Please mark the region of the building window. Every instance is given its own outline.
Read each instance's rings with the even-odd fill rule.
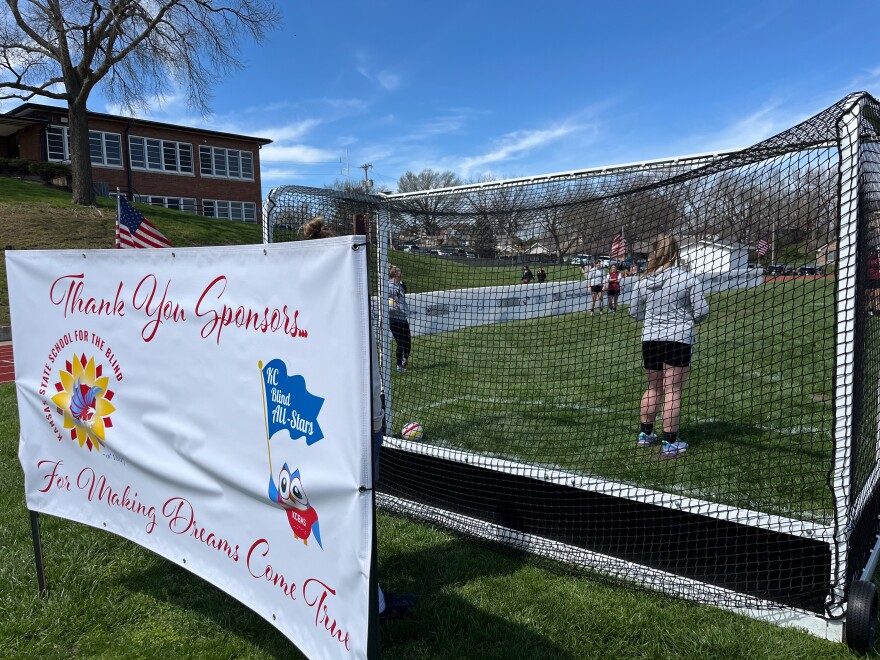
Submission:
[[[47,150],[47,156],[49,161],[58,162],[70,162],[69,139],[67,127],[57,126],[50,126],[46,128]]]
[[[248,202],[221,200],[213,200],[203,199],[203,215],[207,217],[212,217],[228,219],[252,223],[256,223],[256,204],[252,202]]]
[[[89,145],[91,164],[101,166],[122,167],[121,138],[119,134],[96,131],[89,131]],[[50,126],[46,128],[47,152],[48,161],[57,162],[69,162],[71,158],[69,128],[65,126]]]
[[[121,136],[118,134],[94,131],[90,131],[89,136],[91,163],[94,165],[104,166],[121,167],[122,163],[121,144]]]
[[[206,146],[200,146],[199,154],[200,160],[200,167],[202,176],[237,179],[254,180],[253,156],[252,152]]]
[[[132,169],[136,169],[185,174],[193,174],[192,144],[135,136],[129,136],[129,152]]]
[[[191,213],[197,213],[197,202],[195,198],[183,198],[148,195],[133,195],[133,201],[134,201]]]

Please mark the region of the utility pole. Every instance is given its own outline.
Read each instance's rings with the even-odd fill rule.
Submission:
[[[373,165],[370,163],[365,163],[359,167],[364,170],[365,175],[364,184],[364,192],[369,192],[372,186],[372,182],[368,176],[368,171]]]
[[[346,181],[347,187],[350,191],[351,186],[350,177],[350,168],[349,151],[347,146],[346,149]]]

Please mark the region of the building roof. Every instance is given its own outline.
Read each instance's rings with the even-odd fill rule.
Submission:
[[[699,239],[697,240],[692,240],[682,245],[681,249],[697,245],[708,245],[733,250],[751,250],[752,248],[748,245],[735,242],[726,242],[709,239]]]
[[[88,111],[89,117],[117,121],[135,125],[151,126],[164,129],[183,130],[189,132],[226,138],[241,139],[264,145],[271,144],[273,140],[265,138],[243,135],[147,120],[131,117]],[[13,121],[17,119],[38,123],[44,123],[37,119],[29,119],[35,114],[49,112],[68,112],[65,107],[31,103],[25,103],[4,114],[0,114],[0,125],[4,125],[8,121]]]
[[[0,137],[5,137],[14,134],[26,126],[43,123],[43,122],[36,120],[21,118],[15,118],[0,114]]]

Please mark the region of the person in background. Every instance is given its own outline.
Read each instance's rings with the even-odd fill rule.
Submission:
[[[867,264],[867,274],[868,278],[867,287],[867,307],[869,316],[875,316],[880,309],[880,252],[876,249],[872,249]]]
[[[388,293],[390,329],[395,340],[396,346],[396,370],[403,372],[407,371],[409,357],[411,350],[411,334],[408,319],[408,308],[406,300],[406,288],[401,281],[401,269],[395,265],[389,265],[389,278]]]
[[[597,299],[599,303],[599,316],[602,316],[603,304],[603,287],[605,280],[605,274],[600,261],[596,260],[590,269],[584,273],[591,291],[590,317],[594,316],[594,309]]]
[[[629,272],[629,277],[640,277],[640,271],[638,263],[635,261],[633,261],[630,267]]]
[[[537,279],[538,283],[542,283],[546,281],[547,276],[546,271],[542,268],[544,267],[539,267],[539,268],[537,272]]]
[[[381,389],[381,379],[379,371],[377,345],[372,322],[371,323],[371,392],[372,424],[373,462],[373,477],[374,483],[378,481],[379,471],[379,455],[384,433],[383,432],[385,414]],[[417,597],[411,594],[399,595],[386,594],[378,584],[378,607],[380,620],[396,619],[406,615],[413,609],[417,601]],[[333,232],[325,228],[323,217],[317,216],[307,223],[303,229],[304,239],[311,240],[329,238],[335,236]]]
[[[534,276],[528,265],[524,265],[522,270],[521,279],[521,284],[530,284]]]
[[[617,302],[620,294],[622,277],[617,265],[612,265],[609,273],[606,279],[607,294],[609,313],[616,313],[617,309]]]
[[[667,457],[677,457],[687,451],[687,443],[678,438],[683,390],[689,375],[696,325],[708,317],[709,309],[704,297],[700,281],[693,275],[675,265],[679,255],[678,243],[673,236],[662,234],[655,240],[648,264],[646,277],[635,284],[631,298],[630,315],[637,320],[644,321],[642,336],[642,354],[648,385],[641,400],[640,413],[640,431],[637,441],[638,447],[650,447],[657,439],[653,427],[659,407],[663,406],[663,437],[661,454]]]

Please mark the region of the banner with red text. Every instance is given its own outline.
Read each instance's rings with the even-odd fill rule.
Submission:
[[[151,250],[7,251],[7,267],[21,432],[19,452],[28,508],[111,531],[148,548],[199,575],[255,610],[290,638],[309,657],[366,657],[369,612],[369,580],[372,540],[368,295],[364,251],[357,236],[270,245]]]

